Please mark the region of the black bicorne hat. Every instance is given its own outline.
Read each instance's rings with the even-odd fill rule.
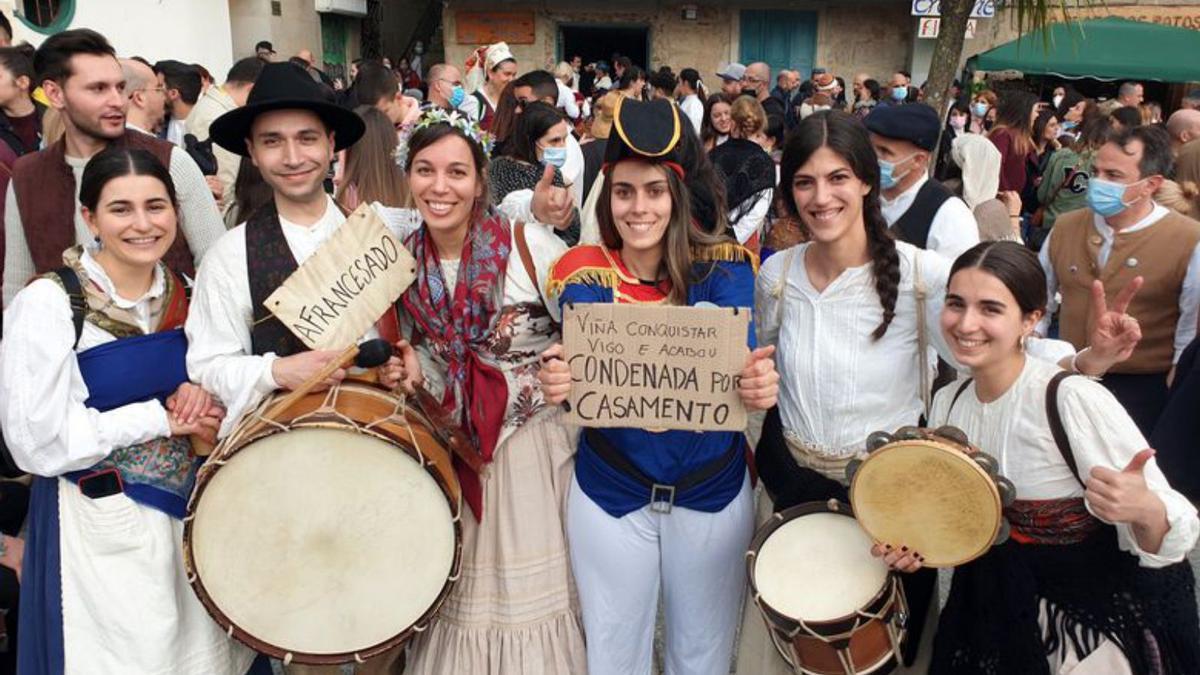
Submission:
[[[238,155],[248,155],[246,140],[250,135],[254,120],[261,113],[278,110],[293,109],[306,110],[316,113],[334,133],[335,150],[341,150],[354,144],[365,133],[365,124],[357,114],[334,103],[325,87],[313,80],[308,73],[293,63],[267,63],[256,80],[245,105],[227,112],[213,121],[210,128],[210,136],[218,145]]]
[[[678,107],[672,101],[661,99],[645,102],[621,96],[614,107],[612,128],[607,143],[605,158],[605,170],[624,159],[638,159],[649,162],[666,164],[683,179],[685,174],[680,161],[681,134],[685,132]]]

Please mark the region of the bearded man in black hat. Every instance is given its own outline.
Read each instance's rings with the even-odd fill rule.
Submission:
[[[941,124],[935,109],[923,104],[912,104],[901,106],[877,106],[865,120],[880,166],[881,209],[888,224],[897,238],[919,247],[937,252],[952,261],[979,241],[978,225],[969,206],[938,181],[928,176],[929,164],[938,141]]]
[[[354,144],[365,131],[360,117],[326,99],[324,89],[294,64],[267,64],[258,78],[245,106],[229,111],[212,122],[210,136],[220,147],[250,158],[274,193],[272,199],[216,242],[199,273],[185,330],[189,341],[187,364],[190,377],[210,388],[228,407],[219,436],[228,435],[243,414],[277,389],[292,390],[340,355],[332,350],[311,351],[265,308],[262,302],[346,221],[346,214],[322,188],[335,152]],[[404,384],[408,389],[421,373],[412,347],[399,340],[398,353],[379,372],[381,385],[392,387]],[[358,673],[387,673],[401,654],[397,648],[360,664]],[[286,667],[285,672],[340,673],[339,667]],[[363,338],[394,337],[383,322]],[[339,368],[328,380],[329,385],[343,379],[345,372]]]

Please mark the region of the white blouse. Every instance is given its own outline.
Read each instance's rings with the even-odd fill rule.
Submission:
[[[1047,417],[1045,394],[1048,383],[1060,369],[1054,364],[1027,358],[1024,370],[1008,391],[995,400],[984,404],[977,399],[974,382],[967,386],[951,409],[951,403],[961,385],[948,386],[936,394],[931,417],[931,426],[950,424],[963,430],[971,442],[998,460],[1000,473],[1016,485],[1018,499],[1039,500],[1083,497],[1084,489],[1061,456],[1051,432]],[[1095,466],[1120,470],[1148,444],[1119,402],[1102,385],[1081,376],[1064,379],[1058,394],[1058,406],[1080,475],[1085,481]],[[1170,528],[1157,555],[1140,550],[1128,524],[1116,524],[1120,548],[1138,556],[1144,567],[1160,567],[1179,561],[1195,546],[1200,529],[1197,511],[1186,498],[1170,487],[1154,459],[1145,465],[1145,481],[1165,505]]]
[[[876,341],[871,336],[883,317],[870,263],[847,269],[819,293],[810,282],[804,257],[809,244],[800,244],[770,257],[761,267],[756,288],[756,320],[760,345],[776,344],[776,366],[780,374],[779,407],[784,432],[827,458],[845,458],[863,450],[866,437],[875,430],[893,431],[902,426],[916,424],[923,411],[917,329],[923,324],[931,352],[928,359],[930,382],[936,368],[935,353],[954,365],[953,357],[938,328],[951,262],[938,254],[899,241],[900,279],[894,317],[883,337]],[[1040,357],[1054,361],[1074,353],[1067,343],[1046,340],[1030,344]],[[914,271],[918,269],[926,292],[925,313],[917,316]]]
[[[65,672],[169,672],[184,675],[234,675],[246,672],[255,654],[225,635],[190,590],[180,550],[184,522],[119,494],[97,499],[86,498],[75,483],[58,477],[59,544]],[[67,295],[55,281],[39,279],[17,293],[5,314],[5,339],[0,344],[0,418],[8,446],[18,466],[37,475],[51,477],[92,466],[119,448],[171,435],[167,412],[157,400],[130,404],[104,412],[83,405],[90,394],[77,364],[76,353],[113,341],[115,336],[86,321],[76,350],[71,347],[76,335]],[[90,281],[98,283],[119,307],[130,310],[142,331],[149,331],[150,302],[166,290],[160,267],[148,293],[134,301],[120,298],[102,267],[85,251],[81,259]]]
[[[48,279],[38,279],[19,291],[4,314],[5,335],[0,345],[0,417],[6,441],[16,463],[24,470],[39,476],[55,476],[93,466],[116,449],[170,435],[167,412],[157,400],[130,404],[104,412],[83,405],[90,395],[78,365],[75,353],[115,340],[113,335],[85,321],[77,350],[73,348],[75,333],[69,299],[60,285]],[[151,288],[143,297],[131,301],[119,297],[103,269],[85,249],[81,259],[89,279],[101,285],[119,307],[133,311],[143,332],[149,331],[149,301],[165,292],[165,282],[161,268],[157,270]]]

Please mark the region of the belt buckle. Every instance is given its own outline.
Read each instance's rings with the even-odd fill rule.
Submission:
[[[676,489],[674,485],[657,484],[652,485],[650,511],[662,514],[669,514],[672,509],[675,497]],[[659,496],[665,496],[665,500],[660,500]]]

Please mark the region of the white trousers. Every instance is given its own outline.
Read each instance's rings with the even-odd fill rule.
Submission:
[[[653,511],[647,506],[619,518],[612,517],[591,500],[573,480],[568,500],[567,531],[571,561],[579,594],[587,644],[589,675],[650,675],[660,585],[665,613],[665,675],[723,675],[728,673],[746,585],[745,556],[753,531],[754,508],[752,491],[747,477],[740,492],[721,512],[709,513],[676,507],[666,514]]]

